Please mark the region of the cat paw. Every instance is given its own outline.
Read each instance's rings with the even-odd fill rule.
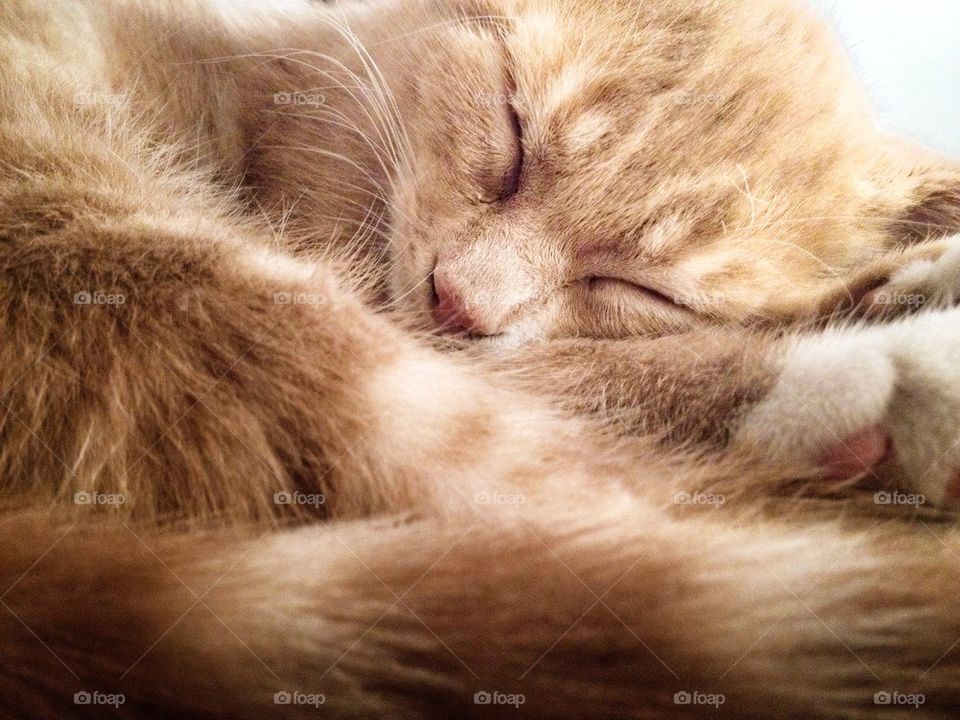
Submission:
[[[889,432],[881,424],[864,429],[844,438],[840,439],[827,450],[816,463],[828,479],[839,480],[847,480],[868,472],[872,472],[881,467],[890,459],[892,451],[892,440]]]
[[[960,505],[960,355],[960,308],[920,314],[894,323],[856,330],[835,329],[793,341],[783,358],[781,371],[771,392],[747,412],[734,433],[733,446],[795,477],[814,477],[826,487],[854,483],[888,491],[900,491],[934,505]]]
[[[890,271],[881,283],[863,293],[860,297],[857,306],[857,314],[868,319],[882,318],[911,313],[921,309],[950,307],[960,303],[960,235],[932,245],[928,251],[921,249],[923,253],[899,267]]]

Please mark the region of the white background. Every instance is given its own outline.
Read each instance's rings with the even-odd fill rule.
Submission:
[[[960,156],[960,0],[812,0],[832,19],[851,55],[855,66],[877,109],[882,127],[893,131],[908,134],[935,148]]]

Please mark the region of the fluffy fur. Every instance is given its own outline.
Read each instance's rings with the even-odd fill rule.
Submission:
[[[325,714],[338,718],[561,717],[697,717],[705,707],[731,718],[873,717],[880,692],[924,702],[889,706],[890,717],[953,717],[958,705],[957,533],[949,507],[958,498],[954,436],[960,417],[956,294],[960,169],[877,132],[832,40],[809,10],[794,2],[500,0],[379,2],[224,11],[222,3],[12,0],[0,7],[0,359],[3,546],[0,550],[0,709],[7,717],[101,714],[107,701],[123,716],[269,717]],[[896,455],[876,458],[848,439],[875,430]],[[831,475],[834,453],[863,467]],[[483,704],[483,691],[522,706]],[[468,339],[465,354],[437,350]]]

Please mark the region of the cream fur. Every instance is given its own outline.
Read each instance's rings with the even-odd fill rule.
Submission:
[[[2,492],[0,571],[0,714],[6,717],[96,716],[112,697],[118,716],[409,718],[700,718],[705,708],[682,698],[723,697],[710,712],[726,718],[875,717],[878,693],[922,694],[920,707],[890,706],[889,717],[953,718],[960,684],[957,532],[950,506],[957,465],[949,451],[960,417],[956,377],[955,234],[960,226],[960,168],[877,132],[833,40],[799,1],[424,0],[243,6],[174,0],[8,0],[0,6],[0,461]],[[887,428],[899,454],[875,476],[824,484],[809,461],[833,439],[874,421]],[[432,318],[438,278],[446,275],[480,339],[450,337]],[[922,507],[875,502],[875,492],[924,492]],[[478,691],[513,696],[519,707],[476,703]],[[917,303],[883,303],[892,294],[925,295]]]

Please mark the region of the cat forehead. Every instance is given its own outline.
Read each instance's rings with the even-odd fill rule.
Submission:
[[[820,20],[797,0],[769,0],[760,8],[742,0],[656,0],[521,0],[499,17],[498,26],[517,91],[529,102],[548,114],[563,109],[589,108],[605,102],[613,113],[637,112],[639,103],[652,96],[671,96],[689,112],[721,96],[721,90],[730,95],[738,85],[754,94],[792,92],[784,65],[805,58],[812,67],[827,48],[816,36]]]
[[[645,251],[666,253],[686,238],[715,236],[757,219],[757,213],[773,205],[788,206],[809,190],[809,177],[822,175],[844,140],[838,131],[812,142],[808,130],[841,105],[846,114],[848,83],[843,70],[824,78],[822,68],[836,60],[834,45],[824,40],[822,23],[798,0],[770,0],[762,5],[740,0],[517,0],[508,3],[490,0],[485,22],[479,24],[487,49],[506,70],[500,75],[448,75],[451,90],[476,81],[475,95],[511,99],[520,117],[525,148],[543,217],[556,217],[556,231],[603,241],[616,238],[635,248],[640,237]],[[801,148],[784,139],[802,133],[808,141]],[[860,100],[850,116],[839,120],[861,122]],[[804,170],[806,182],[794,185]]]
[[[526,110],[542,117],[561,115],[571,121],[570,136],[574,144],[579,139],[602,136],[614,118],[637,114],[644,97],[661,91],[680,81],[680,75],[693,64],[678,57],[678,46],[683,45],[692,56],[703,55],[708,40],[705,32],[699,37],[689,29],[679,33],[685,38],[682,43],[673,36],[676,32],[665,18],[651,17],[649,13],[614,11],[608,6],[594,13],[572,12],[570,2],[529,2],[511,18],[505,29],[505,45],[517,102],[527,104]],[[702,17],[694,26],[701,29],[712,27],[715,22]]]

